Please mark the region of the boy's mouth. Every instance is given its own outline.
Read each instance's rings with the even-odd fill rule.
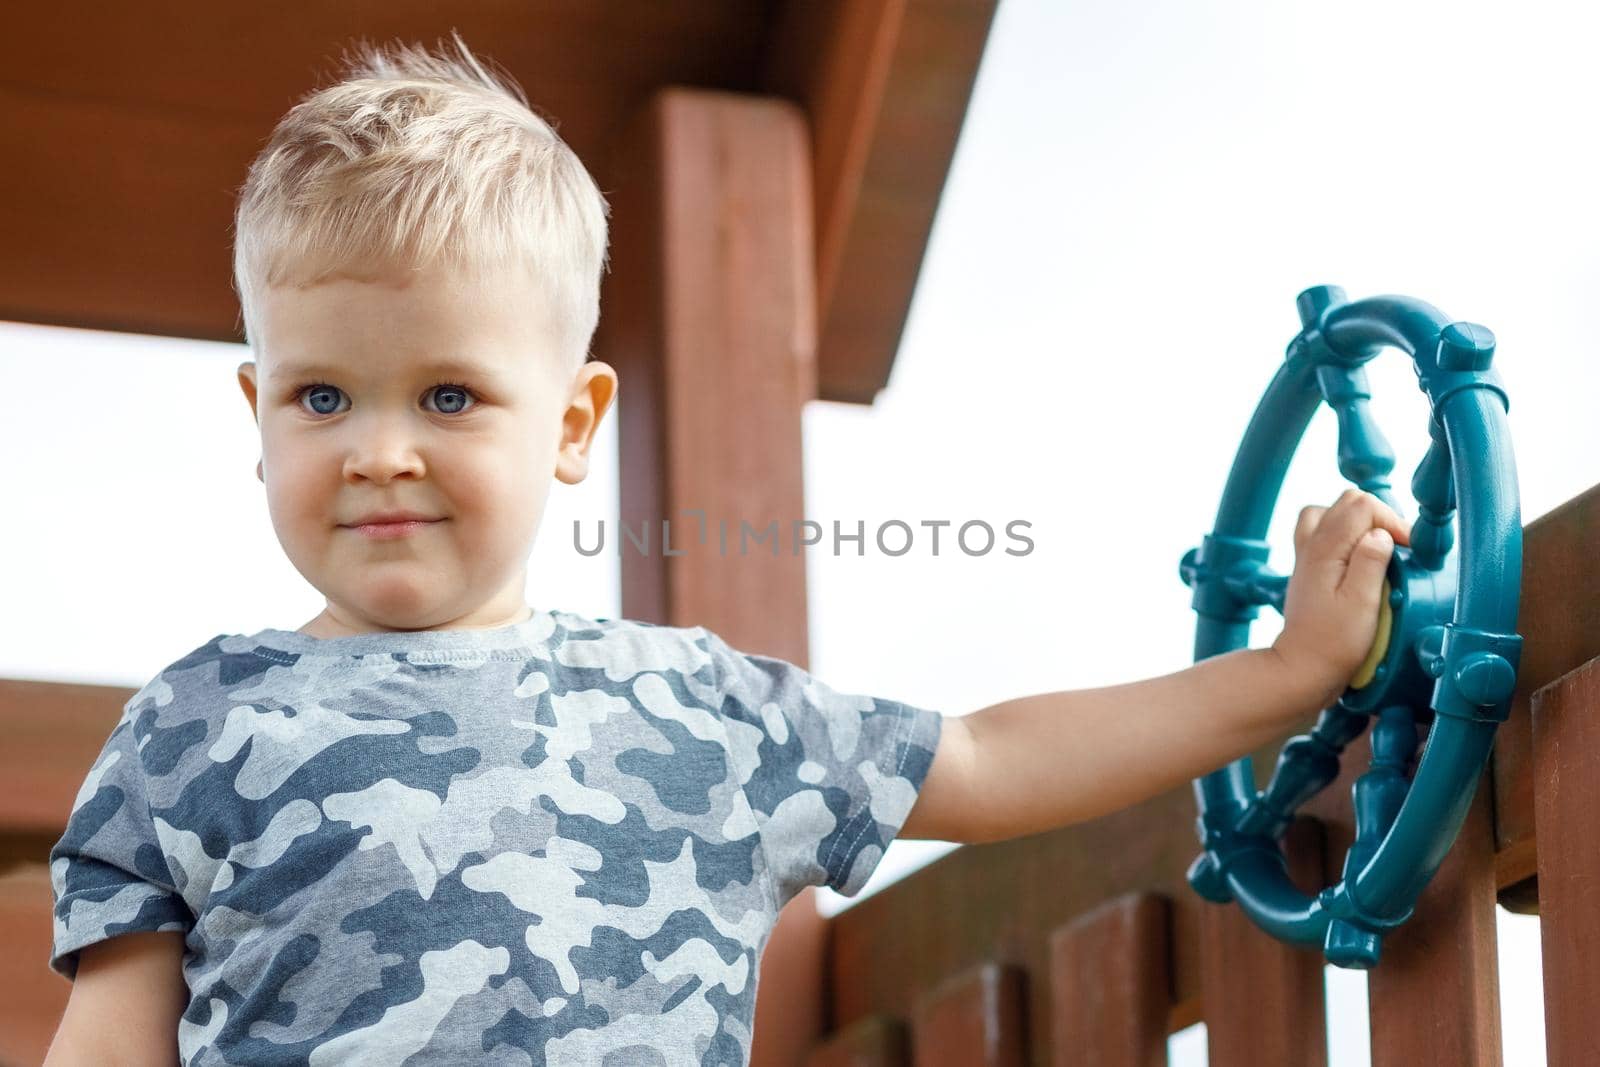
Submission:
[[[371,513],[345,525],[351,527],[411,522],[427,522],[436,521],[437,517],[410,510],[390,510]]]
[[[346,527],[369,538],[385,540],[408,536],[417,531],[442,521],[442,518],[432,520],[414,520],[375,522],[364,522]]]

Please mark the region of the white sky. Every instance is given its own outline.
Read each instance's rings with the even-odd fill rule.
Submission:
[[[1107,685],[1168,672],[1190,663],[1194,618],[1176,564],[1208,529],[1243,429],[1297,326],[1293,297],[1310,284],[1340,284],[1353,298],[1401,292],[1496,331],[1527,522],[1599,482],[1600,426],[1590,412],[1600,378],[1581,319],[1599,273],[1590,104],[1600,89],[1591,17],[1581,6],[1405,3],[1293,4],[1002,0],[935,227],[890,386],[871,409],[816,402],[805,411],[807,516],[824,524],[1027,519],[1036,548],[1027,557],[930,555],[924,538],[904,557],[809,555],[813,672],[833,686],[961,713],[1026,693]],[[9,462],[0,479],[15,520],[0,531],[6,605],[0,675],[140,686],[155,670],[219,633],[301,625],[322,603],[278,548],[253,470],[259,447],[233,368],[247,355],[240,346],[0,323],[0,379],[16,402],[0,427]],[[594,476],[580,487],[556,486],[531,566],[531,602],[604,617],[621,612],[616,556],[582,557],[569,547],[573,519],[616,521],[615,421],[603,427]],[[1537,920],[1500,913],[1506,1067],[1543,1064]],[[1426,402],[1401,354],[1389,351],[1368,367],[1378,419],[1397,450],[1400,500],[1426,445]],[[1294,512],[1338,496],[1334,420],[1320,411],[1290,472],[1272,534],[1274,570],[1289,573]],[[1364,976],[1332,971],[1329,998],[1332,1067],[1366,1066]],[[902,841],[892,847],[864,896],[949,850],[946,844]],[[1205,1063],[1203,1034],[1191,1030],[1173,1039],[1174,1067]],[[1267,612],[1251,643],[1270,643],[1279,622]],[[844,903],[824,890],[825,912]]]

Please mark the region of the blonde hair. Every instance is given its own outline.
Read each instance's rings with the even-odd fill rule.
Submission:
[[[457,57],[400,45],[384,50],[360,43],[342,81],[307,95],[280,120],[240,189],[234,222],[234,278],[248,343],[259,336],[258,299],[267,287],[310,285],[337,275],[372,280],[392,272],[439,264],[471,275],[494,270],[524,270],[542,285],[567,369],[575,371],[585,360],[598,317],[600,275],[606,266],[608,204],[585,167],[549,124],[533,112],[516,80],[487,72],[452,29]]]

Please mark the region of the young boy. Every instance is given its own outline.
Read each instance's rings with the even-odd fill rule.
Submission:
[[[298,629],[218,636],[161,671],[128,702],[49,857],[56,902],[51,967],[75,983],[49,1062],[235,1064],[743,1064],[749,1056],[759,957],[781,907],[808,884],[857,893],[896,835],[968,842],[1001,840],[1093,817],[1181,784],[1278,737],[1341,691],[1374,640],[1382,574],[1402,521],[1372,496],[1355,492],[1301,514],[1282,634],[1271,648],[1233,652],[1161,678],[1111,688],[1025,697],[963,717],[832,690],[790,663],[736,651],[707,629],[589,618],[525,603],[526,564],[552,477],[575,484],[618,385],[612,368],[587,359],[606,247],[606,204],[586,171],[511,83],[486,73],[457,39],[457,58],[407,49],[367,54],[345,80],[292,108],[251,168],[236,214],[235,277],[255,362],[238,371],[261,434],[263,482],[275,531],[295,568],[325,596],[326,608]]]

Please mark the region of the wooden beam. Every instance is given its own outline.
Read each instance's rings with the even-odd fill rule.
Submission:
[[[1595,904],[1600,892],[1600,851],[1595,848],[1596,825],[1600,825],[1600,659],[1595,659],[1537,692],[1533,698],[1534,766],[1539,777],[1538,814],[1542,963],[1548,1067],[1588,1067],[1600,1057],[1600,1014],[1594,1009],[1600,1001],[1600,911]]]
[[[869,404],[887,382],[996,6],[996,0],[794,0],[781,12],[765,80],[767,89],[802,101],[811,119],[816,196],[820,397],[829,400]]]
[[[792,549],[791,524],[804,516],[801,409],[816,391],[810,168],[804,115],[791,101],[671,88],[654,97],[614,151],[613,246],[596,354],[619,371],[622,525],[657,532],[649,552],[622,545],[623,614],[633,618],[673,625],[704,625],[742,650],[808,664],[805,557]],[[822,1030],[825,927],[809,889],[784,908],[763,955],[751,1062],[798,1064]],[[761,530],[776,521],[782,539],[745,551],[741,533],[746,522]],[[670,522],[675,555],[665,556],[658,537],[663,519]],[[704,521],[705,539],[697,539],[697,510]]]
[[[634,531],[649,527],[655,538],[648,554],[627,543],[622,553],[624,614],[676,626],[703,624],[744,648],[806,665],[805,554],[791,551],[791,524],[804,516],[801,409],[815,391],[809,166],[803,114],[790,102],[673,88],[655,96],[614,158],[616,233],[603,297],[610,309],[596,337],[595,353],[619,371],[622,525]],[[762,531],[777,521],[782,542],[741,541],[741,523]],[[675,556],[664,555],[659,543],[662,520],[670,521]]]

